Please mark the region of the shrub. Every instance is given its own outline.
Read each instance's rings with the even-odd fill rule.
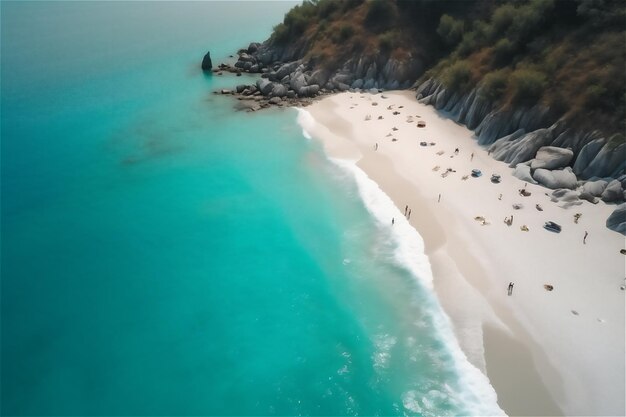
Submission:
[[[604,100],[607,92],[606,88],[600,85],[595,84],[588,87],[585,92],[586,99],[586,103],[592,108],[601,107]]]
[[[381,32],[392,26],[395,16],[395,11],[394,4],[388,0],[373,0],[369,3],[369,7],[365,19],[365,25],[371,30],[375,32]]]
[[[464,27],[464,22],[460,20],[457,20],[450,16],[446,14],[441,16],[437,32],[442,38],[445,43],[451,46],[458,44],[461,39],[463,35]]]
[[[513,98],[515,102],[519,103],[534,104],[542,95],[547,85],[547,77],[541,72],[530,69],[518,69],[512,74],[511,78],[513,89]]]
[[[329,17],[334,11],[338,10],[340,3],[334,0],[322,0],[317,3],[318,16],[322,19]]]
[[[517,11],[513,5],[509,4],[504,4],[496,9],[493,14],[491,19],[493,28],[496,34],[502,33],[511,25],[515,18]]]
[[[354,28],[351,25],[347,24],[343,24],[340,29],[339,32],[339,38],[341,41],[345,41],[349,39],[353,36],[354,32]]]
[[[532,36],[540,32],[544,23],[554,8],[554,0],[532,0],[528,5],[518,8],[514,19],[506,31],[508,39],[523,45]]]
[[[468,32],[463,35],[462,40],[456,50],[461,57],[467,57],[473,52],[478,49],[479,44],[477,41],[475,32]]]
[[[494,62],[498,65],[504,65],[509,63],[514,55],[516,49],[514,43],[507,38],[501,38],[496,44],[494,48]]]
[[[271,40],[279,44],[283,44],[287,42],[289,38],[289,30],[285,24],[283,23],[279,23],[278,25],[274,26],[272,35],[271,36]]]
[[[491,72],[485,75],[481,83],[480,95],[490,101],[495,101],[501,98],[506,90],[509,79],[510,71],[506,70],[496,70],[498,71]]]
[[[463,59],[455,62],[443,71],[442,77],[442,81],[446,88],[453,92],[462,91],[467,89],[471,80],[471,68],[469,63]]]
[[[357,7],[363,3],[363,0],[344,0],[342,3],[342,11],[344,12],[349,11]],[[336,3],[336,0],[332,0],[330,1],[335,1]]]
[[[394,49],[398,42],[398,37],[396,32],[392,31],[389,31],[382,34],[378,37],[379,48],[383,51],[387,52]]]
[[[354,33],[354,27],[351,27],[353,26],[346,23],[342,25],[341,26],[338,31],[332,36],[333,42],[338,43],[344,42],[351,38]]]

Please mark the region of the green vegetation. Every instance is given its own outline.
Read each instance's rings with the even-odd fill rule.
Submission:
[[[465,92],[470,86],[469,84],[472,78],[471,70],[471,66],[468,61],[458,60],[448,67],[442,72],[441,79],[445,86],[452,91]]]
[[[535,104],[542,95],[547,84],[547,78],[544,73],[530,69],[518,69],[511,74],[511,82],[513,90],[513,98],[514,102],[524,104],[522,103]]]
[[[510,71],[506,69],[502,70],[496,70],[485,75],[482,80],[479,92],[485,98],[490,101],[498,101],[505,93],[509,81]]]
[[[306,0],[286,14],[283,22],[275,27],[271,41],[290,50],[298,58],[311,59],[330,70],[335,70],[356,55],[373,57],[381,67],[390,58],[401,60],[417,57],[427,70],[425,74],[414,74],[422,80],[433,77],[441,81],[450,91],[465,92],[478,87],[479,94],[500,108],[540,104],[548,107],[555,117],[565,116],[575,124],[588,124],[609,134],[626,131],[626,80],[623,72],[626,67],[626,2],[621,0],[369,0]]]

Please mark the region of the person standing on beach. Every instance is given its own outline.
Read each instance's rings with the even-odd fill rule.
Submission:
[[[410,219],[411,213],[411,209],[409,209],[407,219]]]
[[[406,205],[405,208],[405,218],[407,215],[408,209],[408,205]]]
[[[375,148],[374,146],[375,152],[378,148],[378,143],[375,143]]]
[[[511,296],[513,291],[514,283],[512,282],[510,282],[508,286],[508,296]]]
[[[441,198],[441,194],[439,194],[438,197],[438,202],[440,202]]]
[[[583,244],[586,244],[586,239],[588,235],[588,233],[586,230],[584,236],[583,240]]]
[[[470,161],[473,161],[474,153],[472,152],[470,157]]]
[[[395,223],[395,218],[392,217],[392,222],[391,222],[393,226]]]

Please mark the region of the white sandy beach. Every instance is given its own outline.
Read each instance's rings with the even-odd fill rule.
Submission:
[[[499,405],[510,415],[624,415],[625,365],[625,292],[618,288],[624,284],[625,256],[619,252],[625,245],[624,236],[605,228],[605,222],[615,206],[587,203],[565,209],[550,201],[548,189],[530,184],[525,187],[532,195],[523,197],[517,192],[526,185],[511,175],[512,169],[487,155],[487,151],[477,145],[472,132],[416,101],[413,92],[404,91],[373,95],[347,92],[325,98],[306,109],[316,121],[305,129],[322,142],[329,157],[351,159],[390,196],[403,214],[406,204],[412,209],[410,221],[424,239],[434,278],[434,287],[442,305],[454,323],[456,335],[469,360],[489,377],[497,392]],[[558,235],[542,228],[548,219],[559,223],[564,228]],[[492,173],[501,174],[502,182],[496,185],[489,180]],[[469,175],[475,167],[484,174],[477,179]],[[506,296],[509,282],[515,282],[512,296]],[[512,214],[514,219],[510,227],[502,220]],[[578,225],[574,221],[574,213],[582,213]],[[514,203],[523,203],[523,209],[513,210]],[[426,121],[426,128],[416,127],[419,120]],[[420,146],[421,141],[434,142],[434,146]],[[474,219],[482,215],[488,225]],[[544,284],[553,285],[553,291],[546,291]],[[589,233],[586,244],[582,242],[585,231]],[[520,230],[525,224],[529,231]],[[535,209],[537,203],[544,211]]]

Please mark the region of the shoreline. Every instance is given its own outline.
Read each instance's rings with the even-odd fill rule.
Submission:
[[[605,228],[603,224],[612,206],[586,204],[564,210],[548,200],[548,188],[527,184],[532,197],[519,197],[516,191],[525,184],[511,175],[512,168],[493,159],[472,139],[473,133],[439,114],[431,107],[418,103],[410,91],[371,95],[367,93],[342,93],[323,98],[306,108],[315,121],[307,131],[322,142],[328,157],[353,160],[394,202],[401,211],[407,205],[412,208],[410,223],[423,238],[434,278],[434,289],[443,308],[450,318],[459,344],[470,362],[488,376],[498,395],[500,406],[509,414],[623,414],[624,362],[624,293],[618,289],[623,271],[622,236]],[[542,224],[550,219],[564,226],[563,232],[557,235],[543,230]],[[510,228],[501,219],[513,214],[511,203],[524,202],[526,207],[514,213],[516,219]],[[484,174],[482,178],[461,179],[472,167],[480,168]],[[502,175],[502,184],[491,184],[488,177],[493,171]],[[506,296],[506,287],[511,280],[516,284],[512,297]],[[583,230],[591,234],[587,245],[581,243]],[[483,226],[473,219],[482,215],[490,224]],[[416,129],[416,120],[426,120],[426,128]],[[582,212],[580,223],[575,226],[572,215]],[[436,142],[434,146],[420,147],[419,141]],[[544,283],[553,285],[555,290],[550,293],[543,288]],[[534,204],[541,204],[544,211],[535,211]],[[531,231],[520,231],[523,222]],[[454,170],[442,177],[448,167]]]

